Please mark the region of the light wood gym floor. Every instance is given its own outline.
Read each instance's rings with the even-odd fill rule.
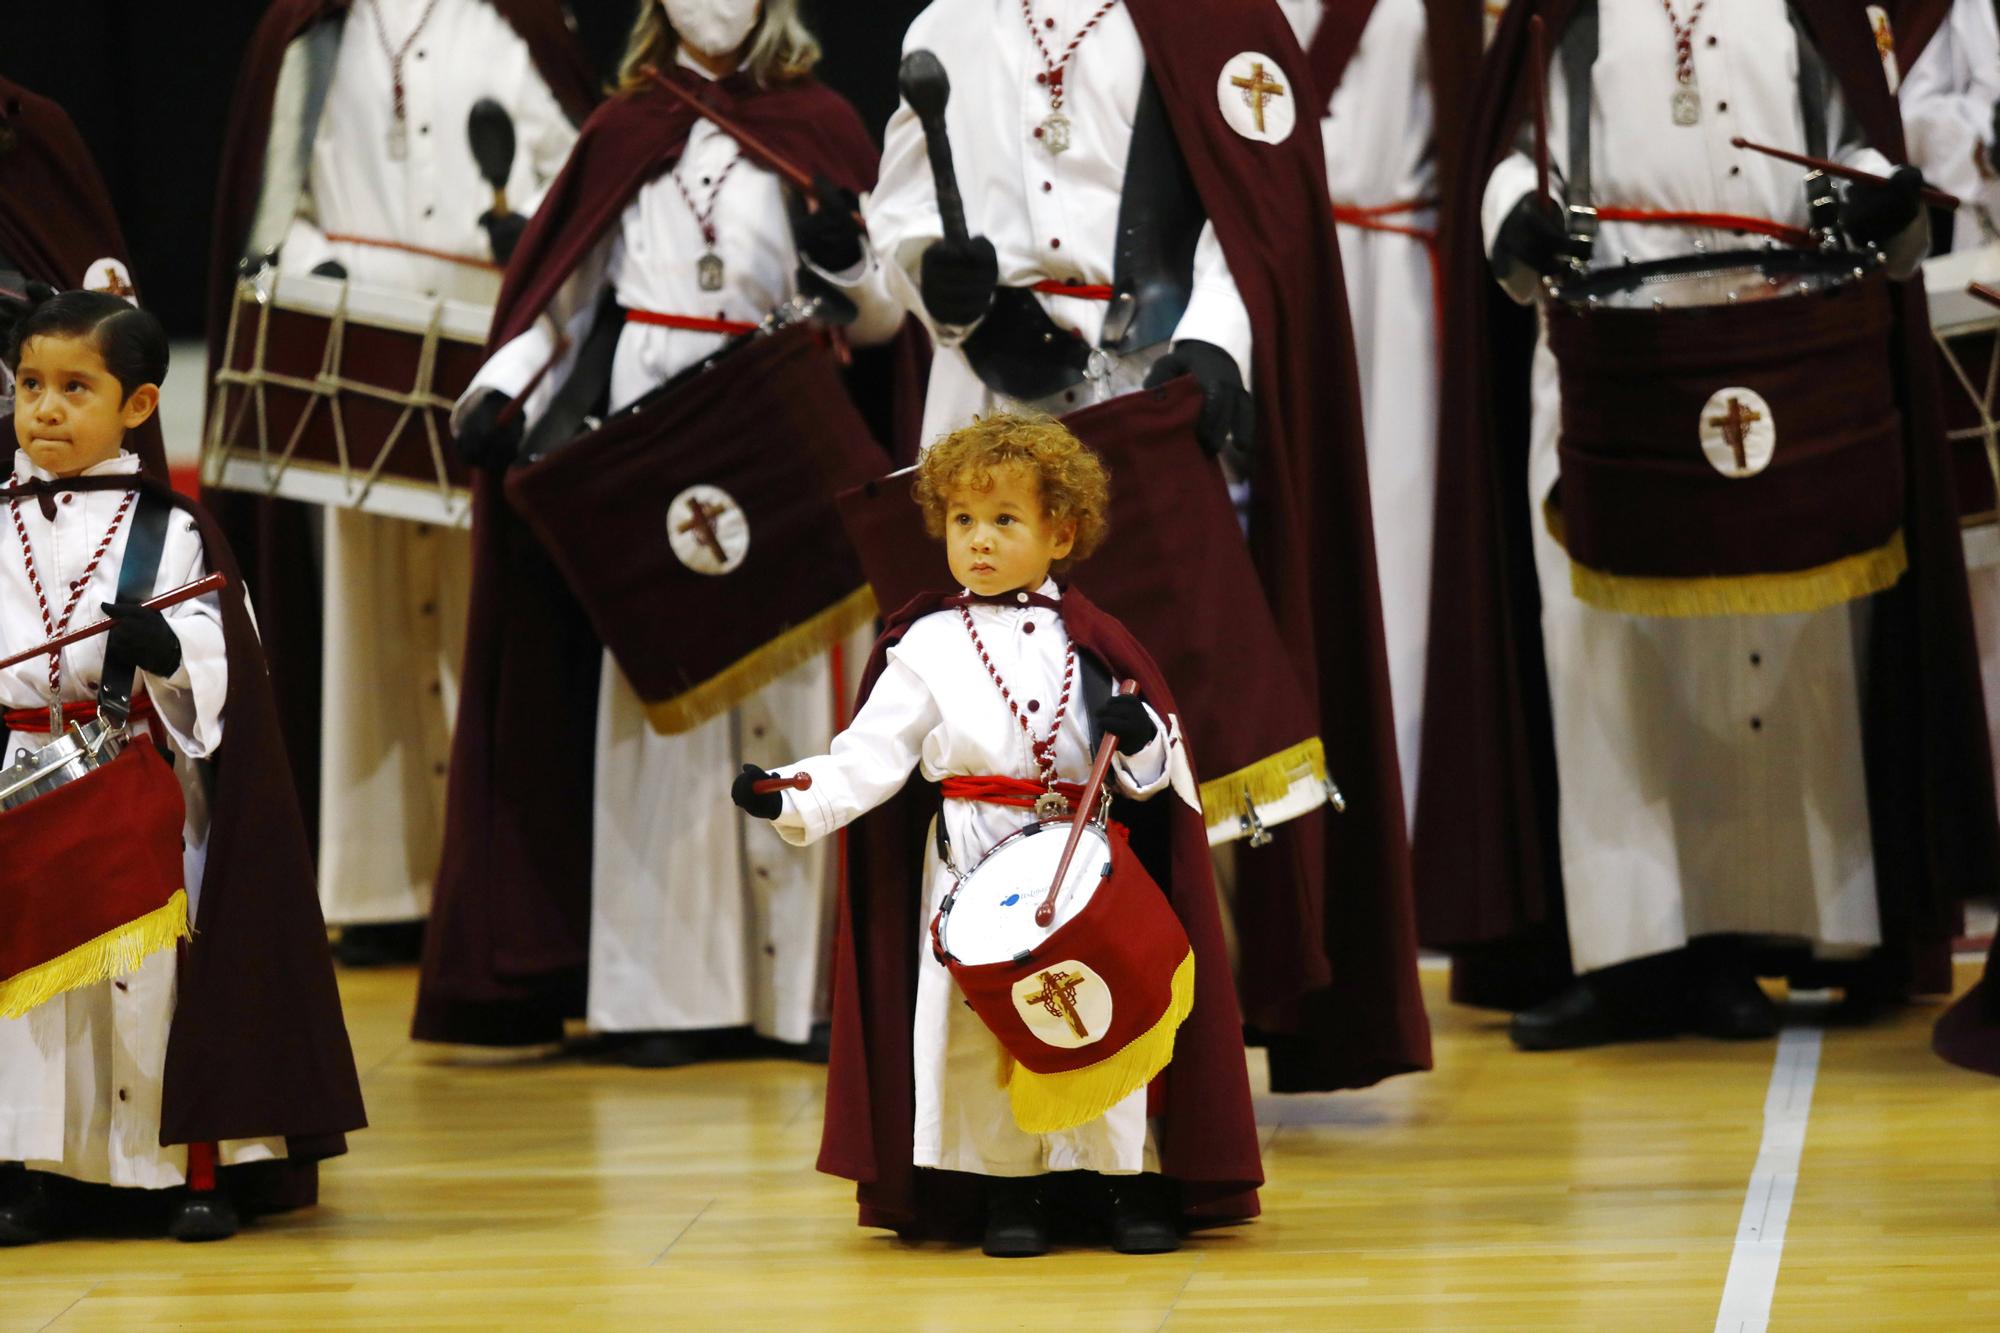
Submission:
[[[413,972],[345,973],[348,1013],[374,1124],[326,1173],[319,1209],[266,1221],[217,1246],[138,1239],[62,1242],[0,1254],[0,1329],[786,1328],[1112,1330],[1370,1328],[1695,1328],[1774,1329],[2000,1328],[2000,1083],[1947,1067],[1926,1049],[1931,1006],[1868,1030],[1806,1028],[1790,1038],[1773,1098],[1775,1045],[1686,1041],[1576,1054],[1516,1055],[1495,1016],[1447,1004],[1442,972],[1428,972],[1439,1069],[1358,1094],[1259,1100],[1268,1184],[1262,1221],[1197,1237],[1179,1254],[1135,1259],[1091,1250],[1004,1263],[943,1246],[914,1247],[853,1226],[848,1186],[813,1173],[823,1074],[798,1064],[758,1061],[652,1073],[563,1060],[457,1062],[406,1040]],[[1783,1207],[1800,1130],[1805,1136],[1786,1228]],[[1798,1077],[1821,1040],[1816,1083]]]

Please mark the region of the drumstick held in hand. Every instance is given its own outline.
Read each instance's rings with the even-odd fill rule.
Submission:
[[[814,782],[810,774],[802,772],[786,776],[777,776],[752,782],[751,791],[756,794],[768,794],[786,790],[810,790]]]
[[[1053,921],[1056,901],[1067,876],[1071,863],[1080,843],[1083,831],[1096,807],[1116,750],[1118,737],[1107,733],[1100,742],[1090,777],[1080,797],[1068,840],[1058,864],[1053,881],[1044,900],[1035,911],[1036,925],[1046,929]],[[1120,683],[1118,693],[1122,695],[1135,694],[1138,688],[1136,680],[1126,679]]]
[[[1977,281],[1969,283],[1966,290],[1968,294],[1991,305],[2000,307],[2000,290]]]
[[[1851,167],[1829,160],[1757,143],[1738,136],[1731,139],[1732,146],[1770,156],[1776,159],[1858,183],[1880,185],[1888,184],[1888,178],[1875,173]],[[1920,192],[1920,197],[1929,205],[1953,211],[1961,205],[1958,197],[1926,185]]]
[[[109,631],[118,621],[114,618],[107,618],[65,634],[32,648],[0,660],[0,670],[55,652],[72,644]],[[144,609],[161,610],[198,597],[223,590],[228,584],[227,575],[216,571],[203,578],[154,597],[139,604]]]

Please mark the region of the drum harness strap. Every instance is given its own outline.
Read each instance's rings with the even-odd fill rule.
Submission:
[[[1579,8],[1563,37],[1560,52],[1568,98],[1568,127],[1566,196],[1570,237],[1582,247],[1583,255],[1574,261],[1580,270],[1587,269],[1599,226],[1604,221],[1695,227],[1763,235],[1803,249],[1816,244],[1815,232],[1830,229],[1838,214],[1838,197],[1832,179],[1819,171],[1809,174],[1805,185],[1812,231],[1749,215],[1651,210],[1594,205],[1591,156],[1592,73],[1599,48],[1599,16],[1595,0],[1589,0]],[[1799,58],[1799,91],[1806,152],[1814,156],[1826,156],[1826,72],[1821,58],[1794,13],[1791,17]]]
[[[136,603],[152,595],[157,579],[173,505],[151,490],[141,491],[135,510],[117,586],[116,600],[121,603]],[[132,662],[107,654],[97,694],[97,709],[114,729],[123,726],[134,710],[132,696],[137,668]]]

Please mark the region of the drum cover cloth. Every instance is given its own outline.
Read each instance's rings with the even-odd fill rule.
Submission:
[[[819,462],[832,437],[882,456],[846,389],[832,355],[806,328],[751,340],[657,401],[508,474],[506,497],[535,534],[662,733],[683,732],[731,707],[872,619],[876,608],[838,522],[831,478]],[[675,554],[669,506],[696,485],[718,489],[742,511],[749,536],[739,562],[722,573],[700,573]]]
[[[1076,566],[1066,578],[1128,627],[1176,686],[1201,787],[1205,821],[1212,827],[1237,820],[1245,787],[1258,801],[1275,800],[1304,772],[1325,779],[1325,756],[1304,694],[1260,584],[1215,461],[1202,451],[1193,434],[1202,399],[1192,381],[1181,379],[1069,413],[1061,421],[1104,460],[1112,479],[1108,538],[1096,554]],[[899,476],[843,492],[840,511],[881,606],[903,606],[920,593],[953,584],[941,543],[927,536],[908,484]]]
[[[1158,885],[1131,849],[1125,826],[1111,823],[1106,879],[1075,916],[1055,928],[1040,945],[1007,961],[969,966],[946,954],[944,960],[967,1002],[1012,1057],[1017,1067],[1009,1071],[1010,1096],[1017,1125],[1028,1133],[1054,1133],[1094,1120],[1157,1075],[1172,1059],[1175,1033],[1193,1006],[1194,960],[1187,933]],[[1018,1007],[1040,1003],[1031,997],[1047,994],[1051,1005],[1064,1007],[1056,993],[1063,982],[1078,980],[1049,970],[1070,959],[1086,965],[1111,993],[1109,1027],[1093,1042],[1068,1049],[1038,1038]],[[1064,837],[1067,825],[1046,826],[1040,836]]]
[[[154,746],[142,737],[107,764],[0,815],[0,1017],[14,1018],[56,995],[136,970],[146,956],[189,936],[181,846],[184,805],[179,784]]]
[[[1905,499],[1902,433],[1888,339],[1891,319],[1886,281],[1879,273],[1829,291],[1719,305],[1657,309],[1587,309],[1551,303],[1547,313],[1550,345],[1559,366],[1562,396],[1561,472],[1549,520],[1572,561],[1577,596],[1606,609],[1643,615],[1764,614],[1816,610],[1877,592],[1896,581],[1905,566],[1900,539]],[[1754,475],[1731,478],[1705,457],[1699,431],[1714,394],[1740,387],[1764,398],[1778,437],[1769,466]]]

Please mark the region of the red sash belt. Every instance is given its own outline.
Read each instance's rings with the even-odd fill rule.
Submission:
[[[1438,233],[1436,227],[1424,228],[1384,220],[1436,207],[1436,199],[1412,199],[1380,205],[1368,206],[1334,203],[1333,212],[1336,222],[1364,230],[1404,236],[1418,241],[1425,246],[1431,269],[1437,337],[1441,340],[1444,323],[1444,298]]]
[[[396,251],[494,273],[503,272],[501,266],[489,260],[411,244],[344,233],[325,233],[327,241]]]
[[[626,318],[628,322],[688,331],[734,336],[751,332],[757,328],[757,324],[725,319],[681,315],[637,309],[627,310]]]
[[[1039,781],[994,775],[978,776],[953,776],[944,778],[939,786],[945,799],[955,799],[1031,809],[1047,789]],[[1075,807],[1083,793],[1083,785],[1059,781],[1054,789]]]
[[[1038,293],[1088,300],[1109,301],[1113,298],[1114,291],[1111,285],[1077,283],[1066,280],[1044,279],[1033,284],[1030,289]]]
[[[0,718],[9,732],[43,734],[48,724],[47,708],[8,709]],[[95,699],[67,701],[62,706],[63,722],[66,728],[70,723],[85,723],[96,717],[98,705]],[[141,694],[133,699],[129,720],[136,722],[150,720],[154,713],[148,696]]]
[[[1601,207],[1596,210],[1600,221],[1695,227],[1714,230],[1744,232],[1766,236],[1796,247],[1806,247],[1812,244],[1812,236],[1806,229],[1754,216],[1722,213],[1667,211],[1614,207]]]

